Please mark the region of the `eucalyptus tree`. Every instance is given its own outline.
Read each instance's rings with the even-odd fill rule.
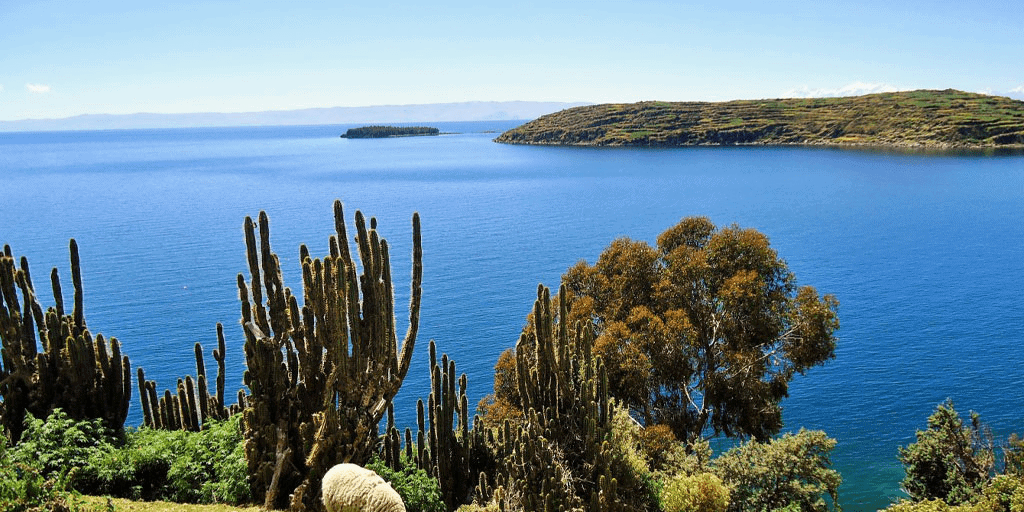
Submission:
[[[788,395],[789,383],[796,376],[835,357],[838,301],[833,295],[820,296],[812,286],[796,286],[796,278],[762,232],[733,225],[720,229],[704,217],[689,217],[659,235],[656,248],[645,242],[619,238],[603,251],[594,265],[581,261],[567,271],[561,278],[570,302],[569,321],[590,322],[598,335],[593,350],[607,365],[611,394],[628,405],[635,416],[648,424],[667,424],[679,439],[691,441],[716,434],[764,440],[779,432],[782,425],[780,401]]]

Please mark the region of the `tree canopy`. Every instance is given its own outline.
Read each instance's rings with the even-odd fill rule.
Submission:
[[[593,266],[581,260],[561,277],[570,302],[569,321],[590,322],[598,336],[593,349],[606,363],[611,394],[626,404],[646,424],[668,424],[678,438],[692,441],[711,434],[766,439],[782,428],[780,401],[787,396],[792,377],[835,357],[838,300],[830,295],[820,296],[812,286],[796,287],[795,278],[763,233],[733,225],[719,229],[705,217],[689,217],[660,234],[655,248],[644,242],[620,237],[603,251]]]
[[[348,129],[341,137],[353,139],[364,138],[380,138],[404,136],[440,135],[439,128],[420,126],[389,126],[375,125]]]

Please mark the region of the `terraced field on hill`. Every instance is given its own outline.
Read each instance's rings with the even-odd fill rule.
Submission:
[[[716,103],[700,102],[643,102],[631,104],[604,104],[571,108],[544,116],[502,134],[495,142],[519,144],[612,146],[761,145],[857,145],[948,148],[994,147],[1024,147],[1024,101],[952,90],[921,90],[840,98],[745,100]]]

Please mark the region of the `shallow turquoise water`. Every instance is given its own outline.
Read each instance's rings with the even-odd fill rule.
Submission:
[[[425,272],[421,332],[413,367],[396,404],[400,426],[414,423],[416,399],[428,395],[427,339],[435,339],[469,377],[472,402],[490,391],[493,365],[501,351],[514,344],[540,283],[555,287],[561,272],[581,258],[591,261],[617,236],[648,240],[687,215],[706,215],[719,225],[735,223],[765,232],[802,283],[839,297],[842,326],[836,360],[795,380],[784,406],[786,429],[821,428],[839,441],[833,460],[845,479],[840,496],[846,510],[875,510],[900,495],[897,447],[909,443],[936,404],[951,396],[963,412],[973,408],[1001,435],[1024,430],[1024,306],[1020,305],[1024,264],[1024,155],[934,155],[810,148],[691,148],[652,150],[503,146],[490,140],[514,123],[438,124],[450,136],[363,140],[338,139],[346,127],[328,126],[0,134],[0,242],[29,257],[36,278],[55,265],[68,284],[67,239],[74,236],[81,246],[88,322],[92,330],[121,338],[126,354],[163,388],[195,370],[191,346],[199,340],[209,354],[215,344],[215,322],[224,322],[228,336],[228,390],[240,388],[244,362],[235,277],[245,266],[242,219],[263,209],[270,214],[274,247],[281,257],[287,285],[299,285],[298,245],[306,242],[314,254],[324,254],[332,228],[331,201],[343,199],[350,219],[356,208],[379,219],[380,232],[389,239],[400,304],[407,303],[411,212],[422,215]],[[137,425],[141,416],[135,401],[129,422]]]

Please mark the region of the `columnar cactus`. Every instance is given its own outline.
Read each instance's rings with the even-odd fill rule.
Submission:
[[[168,389],[162,399],[157,399],[155,381],[147,381],[142,367],[137,368],[137,379],[144,416],[144,424],[151,428],[171,430],[180,429],[195,431],[202,429],[207,420],[223,420],[245,408],[244,391],[239,391],[239,402],[229,407],[224,405],[225,369],[225,342],[222,324],[217,323],[218,348],[213,351],[214,358],[218,363],[217,386],[216,395],[210,394],[201,344],[196,343],[194,348],[197,371],[197,380],[188,375],[184,380],[179,379],[176,394],[172,395]]]
[[[401,470],[403,464],[413,464],[438,480],[442,498],[449,510],[456,510],[460,505],[470,502],[475,493],[479,494],[477,482],[481,474],[487,472],[493,473],[495,462],[486,434],[479,417],[474,417],[471,429],[467,391],[468,378],[464,373],[456,379],[456,363],[445,354],[438,363],[435,343],[431,339],[429,347],[431,375],[431,389],[426,406],[421,398],[417,403],[417,431],[415,444],[411,428],[405,430],[405,461],[401,460],[402,436],[394,425],[393,410],[388,409],[388,419],[383,440],[383,458],[386,465],[395,470]]]
[[[553,305],[548,288],[539,285],[537,299],[528,325],[516,346],[516,382],[526,420],[515,429],[506,421],[503,429],[499,430],[495,450],[501,465],[495,483],[494,497],[502,510],[522,509],[528,512],[552,510],[576,510],[592,503],[602,504],[601,510],[613,510],[615,482],[605,461],[609,458],[608,438],[611,431],[610,408],[604,364],[592,354],[593,335],[585,325],[569,326],[566,320],[568,308],[564,289],[558,294],[558,305]],[[479,487],[485,491],[489,486],[484,481]]]
[[[0,338],[3,347],[0,368],[0,424],[13,441],[20,439],[26,411],[37,417],[45,417],[56,408],[62,408],[74,419],[101,418],[109,428],[121,429],[127,416],[131,391],[129,358],[121,354],[120,344],[115,337],[108,341],[101,335],[92,336],[86,325],[83,306],[83,291],[77,241],[71,239],[69,246],[74,292],[73,310],[70,315],[65,314],[62,293],[57,269],[52,270],[50,280],[55,304],[44,312],[33,285],[27,259],[22,257],[17,268],[10,246],[5,246],[0,261]]]
[[[320,481],[328,469],[341,462],[366,463],[378,444],[378,425],[408,372],[418,328],[422,273],[422,258],[419,216],[413,215],[413,260],[409,328],[399,348],[396,334],[391,273],[387,242],[379,237],[373,218],[368,229],[362,213],[355,213],[357,247],[363,272],[357,276],[357,266],[350,251],[341,201],[334,202],[336,236],[330,237],[330,254],[322,259],[312,259],[305,245],[300,248],[303,271],[303,304],[284,286],[278,257],[270,248],[268,215],[261,211],[258,224],[246,217],[244,227],[251,280],[238,275],[247,366],[243,379],[251,392],[244,412],[245,448],[253,494],[262,497],[266,508],[320,509]]]

